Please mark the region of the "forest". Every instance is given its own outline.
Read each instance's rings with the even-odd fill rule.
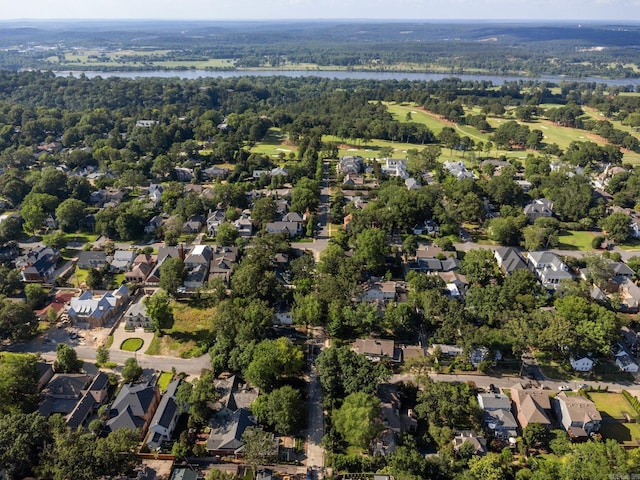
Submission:
[[[310,22],[60,22],[6,22],[0,36],[0,67],[12,69],[27,68],[65,70],[146,70],[203,68],[214,69],[273,68],[395,70],[456,74],[473,73],[513,74],[526,76],[559,75],[574,77],[637,78],[637,25],[611,25],[604,23],[575,24],[523,22],[519,23],[371,22],[324,21]]]

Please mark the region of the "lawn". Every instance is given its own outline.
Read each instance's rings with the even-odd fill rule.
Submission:
[[[563,230],[558,234],[559,242],[558,249],[572,250],[589,251],[593,250],[591,243],[594,237],[598,235],[598,232],[584,231],[569,231]]]
[[[145,353],[149,355],[176,355],[182,358],[188,358],[200,356],[206,353],[210,345],[216,308],[202,308],[193,303],[172,301],[174,321],[170,329],[165,329],[161,337],[156,335]]]
[[[128,338],[121,343],[120,349],[126,351],[135,352],[141,349],[145,342],[140,338]]]
[[[640,424],[636,423],[624,423],[613,421],[602,422],[600,432],[605,439],[611,438],[624,445],[629,445],[640,446]]]
[[[159,388],[162,392],[166,391],[167,388],[170,382],[172,381],[173,377],[173,373],[171,372],[162,372],[159,377],[157,383],[157,384]]]
[[[589,392],[589,396],[594,403],[598,411],[607,413],[610,416],[616,419],[621,419],[625,418],[623,411],[632,416],[636,416],[633,408],[623,396],[622,394],[617,393],[595,392]]]

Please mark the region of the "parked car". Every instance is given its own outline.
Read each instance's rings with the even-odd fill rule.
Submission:
[[[570,386],[568,385],[561,385],[558,387],[559,391],[570,391],[572,390]]]
[[[583,383],[578,385],[578,389],[586,390],[590,389],[590,386],[587,384]]]

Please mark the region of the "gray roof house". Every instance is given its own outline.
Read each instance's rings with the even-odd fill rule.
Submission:
[[[77,259],[77,267],[81,269],[102,268],[107,264],[107,253],[103,251],[83,251],[78,254]]]
[[[560,392],[556,397],[552,399],[552,407],[558,419],[562,426],[572,439],[580,439],[588,437],[591,433],[596,432],[600,429],[602,418],[592,401],[580,396],[567,396],[565,392]]]
[[[141,296],[136,303],[131,304],[123,316],[126,328],[151,328],[151,319],[147,314],[147,310],[144,302],[148,296]]]
[[[528,218],[532,224],[537,218],[548,218],[553,216],[553,202],[545,198],[537,199],[528,204],[524,208],[524,213]]]
[[[116,250],[110,263],[110,267],[112,271],[125,272],[129,270],[135,259],[137,255],[136,252],[128,250]]]
[[[560,281],[564,279],[571,279],[574,277],[570,272],[568,267],[556,254],[545,251],[527,252],[528,261],[543,286],[549,289],[554,289],[558,288]]]
[[[173,381],[168,385],[167,389],[162,397],[154,415],[149,425],[149,432],[147,440],[147,446],[151,449],[162,446],[162,443],[170,440],[177,423],[179,417],[181,413],[181,409],[175,397],[179,386],[181,382],[181,378]]]
[[[249,410],[242,408],[237,410],[229,417],[218,417],[220,422],[212,428],[211,432],[206,444],[206,448],[211,455],[227,455],[240,453],[240,451],[244,445],[242,441],[242,436],[245,430],[249,427],[254,427],[257,425]]]
[[[140,384],[125,384],[111,406],[110,418],[107,422],[107,427],[112,431],[121,428],[126,428],[134,430],[139,429],[143,437],[149,425],[160,401],[160,393],[158,388],[147,383]]]
[[[496,438],[505,439],[517,436],[517,429],[518,425],[511,411],[511,400],[505,394],[479,393],[477,397],[480,408],[482,408],[484,412],[483,420],[486,426],[492,431]]]
[[[495,257],[499,267],[503,270],[504,273],[508,275],[512,273],[516,270],[529,268],[525,260],[517,249],[510,247],[501,247],[494,250],[494,257]]]

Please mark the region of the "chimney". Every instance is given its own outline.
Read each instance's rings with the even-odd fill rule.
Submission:
[[[179,253],[179,257],[183,262],[185,259],[184,245],[181,243],[180,243],[178,251]]]

